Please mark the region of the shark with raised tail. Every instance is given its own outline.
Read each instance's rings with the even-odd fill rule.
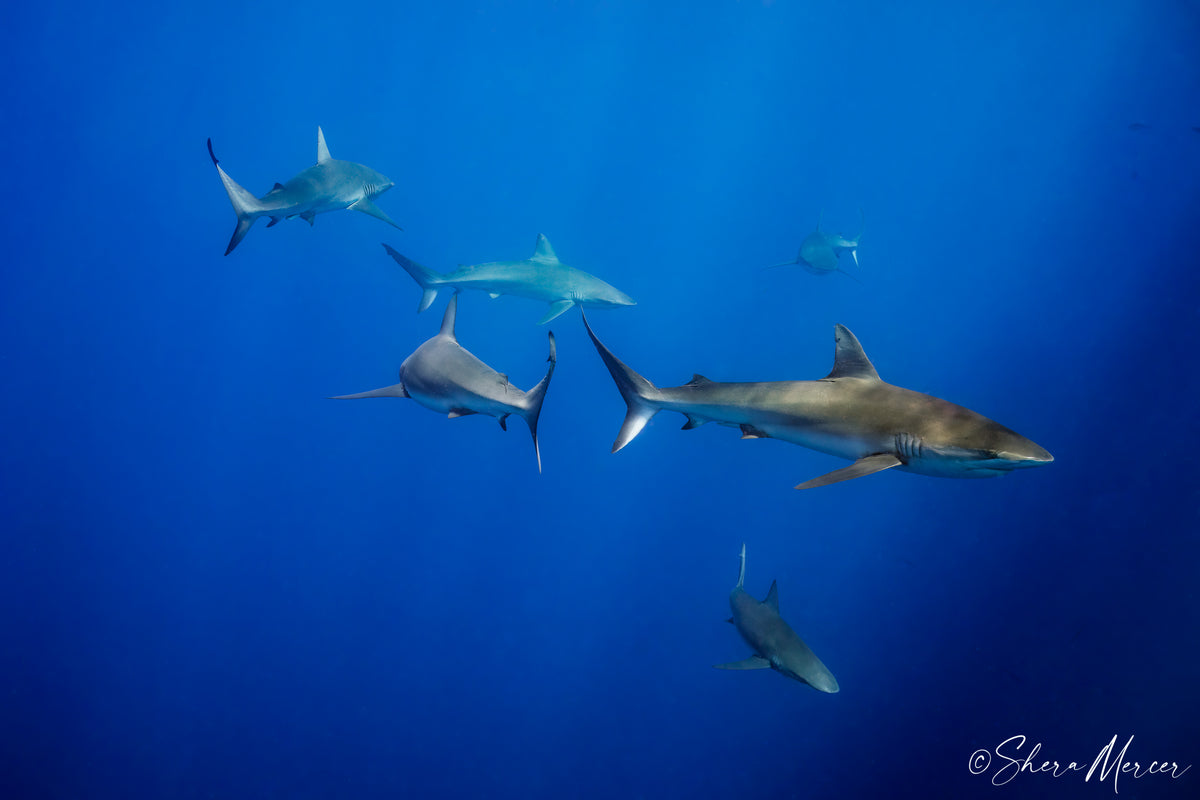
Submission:
[[[684,431],[712,422],[741,429],[743,439],[774,438],[853,461],[851,465],[797,485],[797,489],[816,488],[894,468],[925,475],[953,478],[986,478],[1053,462],[1051,454],[1027,438],[975,412],[939,398],[882,382],[855,335],[843,325],[836,325],[834,368],[821,380],[738,383],[715,382],[697,374],[684,386],[659,388],[621,362],[596,336],[584,315],[587,331],[627,405],[627,414],[611,450],[615,453],[627,445],[659,410],[677,411],[687,418]]]
[[[415,262],[384,244],[385,251],[424,289],[418,308],[418,314],[431,306],[440,289],[474,289],[486,292],[494,299],[502,295],[519,296],[547,302],[551,305],[538,324],[546,324],[575,305],[606,307],[636,305],[629,296],[595,276],[562,263],[558,258],[545,235],[539,234],[533,255],[524,260],[492,262],[461,267],[450,273],[438,273]]]
[[[736,670],[751,670],[771,668],[785,676],[804,683],[824,693],[838,693],[839,685],[835,677],[808,646],[782,618],[779,611],[777,583],[773,581],[765,599],[760,602],[744,590],[745,568],[745,543],[741,547],[738,583],[730,594],[730,603],[733,615],[729,620],[753,651],[753,655],[741,661],[715,665],[717,669]]]
[[[527,393],[510,383],[507,376],[494,370],[460,345],[455,336],[457,297],[456,293],[448,302],[439,333],[419,346],[399,367],[399,383],[361,393],[338,396],[331,399],[356,399],[385,397],[410,398],[426,408],[446,414],[450,419],[475,414],[484,414],[498,418],[501,428],[507,430],[506,419],[514,413],[525,421],[533,438],[539,473],[542,467],[537,433],[538,421],[546,393],[556,366],[556,349],[553,331],[549,333],[549,366],[543,379]]]
[[[208,150],[237,216],[237,225],[226,250],[226,256],[240,243],[256,220],[264,216],[269,217],[268,227],[297,216],[313,225],[316,214],[345,209],[357,210],[402,230],[388,215],[373,202],[374,198],[393,187],[394,183],[379,172],[360,164],[331,158],[322,129],[318,127],[317,164],[304,170],[283,184],[278,183],[264,196],[257,198],[232,179],[220,165],[214,153],[211,138],[207,142]]]

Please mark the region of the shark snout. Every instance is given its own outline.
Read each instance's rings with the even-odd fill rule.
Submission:
[[[1035,467],[1054,462],[1054,457],[1047,450],[1032,442],[1028,442],[1026,446],[1015,452],[1002,452],[998,455],[1012,466],[1011,467],[1017,469]]]

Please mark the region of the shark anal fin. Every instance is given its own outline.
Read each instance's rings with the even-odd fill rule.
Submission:
[[[899,458],[890,453],[882,453],[861,458],[849,466],[831,472],[798,485],[795,489],[805,489],[816,488],[868,475],[898,466],[902,464]]]
[[[701,426],[707,422],[708,420],[689,414],[685,423],[680,430],[690,430]]]
[[[768,434],[748,424],[744,424],[739,426],[742,432],[742,439],[747,439],[770,438]]]
[[[276,182],[270,191],[272,193],[283,190],[285,188],[283,184]]]
[[[314,225],[315,219],[315,213],[310,211],[299,214],[299,216],[310,224],[310,226]]]
[[[688,383],[684,384],[684,387],[695,388],[707,386],[714,382],[700,374],[694,374],[692,378]]]
[[[571,308],[575,303],[571,300],[561,300],[552,303],[546,313],[538,324],[543,325],[553,320]]]
[[[277,224],[281,221],[282,217],[271,217],[270,220],[266,226],[268,228],[273,226]]]
[[[753,655],[740,661],[714,665],[715,668],[729,670],[754,670],[770,668],[772,664],[768,660],[757,655]]]
[[[498,418],[499,423],[502,430],[507,431],[506,420],[509,414],[504,414]]]
[[[393,221],[385,212],[372,202],[369,198],[364,197],[347,207],[348,209],[359,211],[368,215],[376,218],[400,230],[404,230]]]

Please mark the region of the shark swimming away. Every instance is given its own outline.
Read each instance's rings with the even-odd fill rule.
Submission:
[[[831,372],[821,380],[742,383],[717,383],[697,374],[683,386],[658,388],[618,359],[596,336],[584,315],[586,329],[627,405],[627,414],[611,450],[615,453],[628,444],[661,409],[686,415],[685,431],[710,422],[740,428],[743,439],[774,438],[854,461],[850,465],[797,485],[797,489],[816,488],[893,468],[925,475],[953,478],[984,478],[1004,475],[1014,470],[1044,465],[1054,460],[1050,453],[1025,437],[973,411],[941,399],[883,382],[855,336],[842,324],[835,327],[835,360]]]
[[[763,269],[795,265],[800,266],[812,274],[822,275],[840,271],[852,277],[854,276],[841,268],[839,258],[841,252],[849,252],[856,266],[858,266],[857,248],[865,229],[865,217],[860,213],[860,231],[854,238],[848,239],[839,234],[821,232],[819,220],[816,230],[808,235],[803,241],[796,259],[792,261],[771,265]]]
[[[284,184],[276,183],[270,192],[258,199],[231,178],[221,167],[214,153],[211,138],[207,142],[210,156],[217,170],[238,218],[237,225],[225,253],[229,254],[243,239],[257,218],[264,216],[270,217],[268,228],[283,220],[298,216],[312,225],[317,214],[348,208],[368,214],[402,230],[387,214],[374,204],[373,199],[394,186],[392,181],[375,170],[357,163],[334,159],[330,155],[322,130],[318,127],[318,155],[317,164],[303,171]]]
[[[400,366],[398,383],[366,392],[339,396],[331,399],[354,399],[384,397],[411,398],[424,407],[447,414],[450,419],[475,414],[483,414],[497,417],[503,430],[507,430],[506,420],[512,413],[520,416],[528,425],[534,444],[540,474],[541,464],[537,428],[545,394],[555,369],[556,351],[553,332],[549,332],[549,367],[543,379],[527,393],[513,386],[507,376],[494,370],[461,346],[454,335],[457,300],[456,294],[450,298],[439,333],[419,346]]]
[[[493,262],[470,266],[461,266],[452,273],[441,274],[415,263],[384,243],[385,250],[424,290],[418,309],[418,314],[428,308],[442,288],[461,289],[475,289],[488,292],[493,299],[506,294],[548,302],[550,307],[538,324],[548,323],[575,305],[606,307],[635,305],[635,301],[624,293],[592,275],[564,264],[558,259],[545,235],[539,234],[533,255],[526,260]]]
[[[774,580],[765,599],[760,603],[744,590],[745,566],[745,543],[741,549],[738,581],[730,596],[730,603],[733,615],[728,621],[734,625],[754,654],[741,661],[716,665],[717,669],[748,670],[771,668],[785,676],[804,683],[824,693],[836,693],[840,690],[836,678],[806,644],[780,616],[777,585]]]

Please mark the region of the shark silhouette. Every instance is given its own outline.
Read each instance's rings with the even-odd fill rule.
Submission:
[[[441,274],[422,266],[384,244],[385,251],[424,289],[418,308],[418,314],[428,308],[442,288],[483,290],[493,298],[506,294],[550,302],[550,307],[538,324],[546,324],[575,305],[607,307],[635,305],[629,296],[595,276],[562,263],[557,257],[546,236],[539,234],[533,255],[528,260],[492,262],[471,266],[461,266],[452,273]]]
[[[833,370],[822,380],[743,383],[721,383],[696,374],[685,386],[658,388],[619,360],[596,336],[584,315],[586,329],[627,405],[627,414],[612,448],[615,453],[629,443],[659,410],[671,410],[686,415],[685,431],[709,422],[740,428],[744,439],[775,438],[854,461],[848,466],[798,485],[797,489],[815,488],[893,468],[937,477],[980,478],[1004,475],[1016,469],[1039,466],[1054,461],[1049,452],[1023,436],[971,410],[941,399],[883,382],[853,334],[843,324],[835,327],[835,356]]]
[[[283,184],[278,183],[264,196],[256,198],[232,179],[221,167],[214,153],[210,137],[207,144],[210,156],[217,169],[238,218],[237,225],[225,252],[226,256],[238,245],[258,218],[265,216],[270,218],[267,228],[284,219],[299,217],[312,225],[317,214],[349,208],[372,216],[400,229],[372,200],[395,185],[392,181],[375,170],[357,163],[334,159],[330,155],[322,130],[318,126],[318,155],[317,164],[303,171]]]
[[[512,385],[507,376],[494,370],[460,345],[455,336],[457,294],[450,299],[438,334],[425,342],[401,364],[398,383],[370,391],[340,396],[331,399],[355,399],[385,397],[410,398],[425,407],[448,415],[450,419],[475,414],[495,416],[505,431],[507,416],[516,414],[526,421],[533,439],[539,473],[542,469],[537,429],[544,398],[556,366],[556,350],[553,332],[549,332],[549,366],[545,376],[534,388],[526,392]]]
[[[841,268],[839,257],[842,252],[849,252],[856,266],[858,265],[857,249],[865,228],[865,217],[860,211],[860,232],[853,238],[847,238],[839,234],[827,233],[821,230],[820,219],[815,231],[809,234],[803,241],[796,259],[792,261],[771,265],[767,269],[785,266],[798,265],[813,274],[822,275],[840,271],[854,277]]]
[[[840,690],[836,678],[806,644],[780,616],[777,583],[773,581],[766,597],[762,602],[756,600],[744,590],[745,569],[745,543],[741,547],[738,583],[730,594],[730,603],[733,615],[729,620],[753,651],[753,655],[741,661],[716,665],[717,669],[748,670],[771,668],[785,676],[804,683],[824,693],[836,693]]]

